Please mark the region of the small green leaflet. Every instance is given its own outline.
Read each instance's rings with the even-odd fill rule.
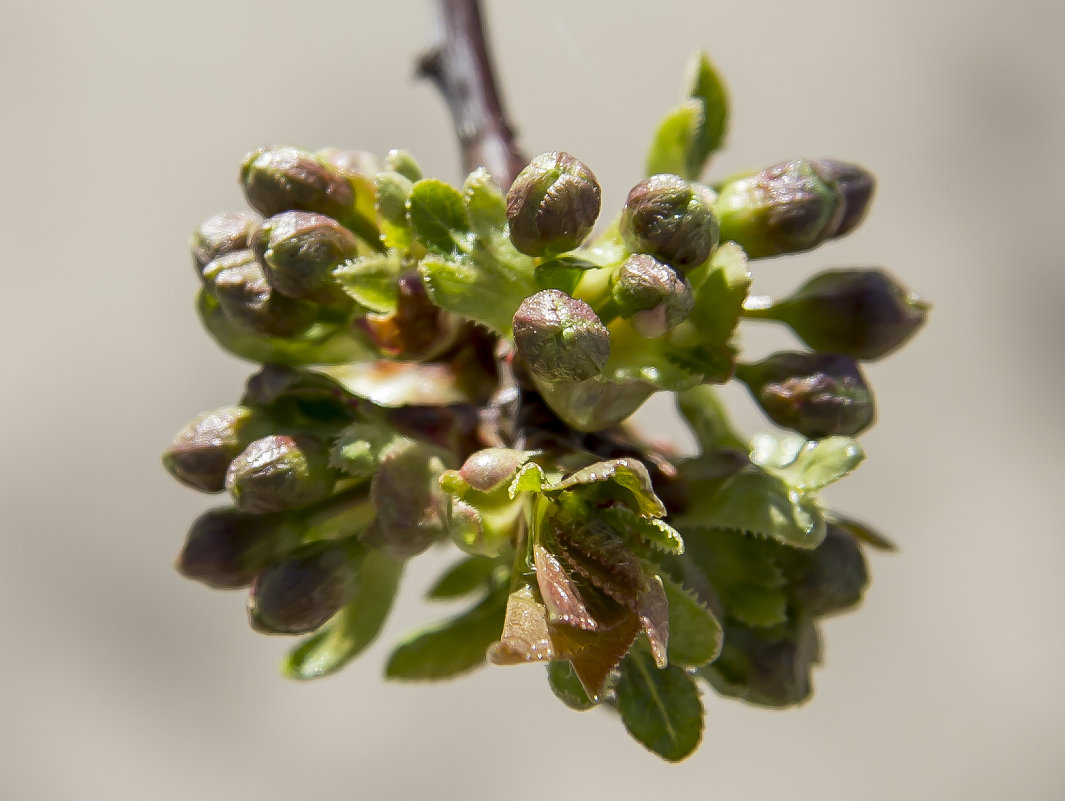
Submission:
[[[688,99],[664,118],[655,134],[647,157],[646,174],[671,173],[693,181],[699,178],[709,158],[723,144],[727,129],[729,112],[727,95],[723,83],[705,54],[699,53],[691,66],[688,83]]]
[[[457,254],[468,250],[472,239],[462,194],[458,190],[439,180],[427,179],[419,181],[413,185],[408,202],[408,215],[416,237],[428,251],[443,255]]]
[[[548,680],[552,691],[567,707],[579,711],[585,711],[596,706],[597,702],[589,697],[572,665],[569,661],[562,660],[549,663],[547,668]]]
[[[386,668],[386,677],[401,680],[436,680],[450,678],[485,664],[485,654],[488,647],[499,640],[506,610],[508,594],[505,586],[492,592],[474,607],[462,615],[424,629],[409,636],[393,651]]]
[[[722,644],[722,628],[714,614],[692,594],[664,575],[659,575],[664,586],[668,603],[670,638],[667,652],[670,664],[683,668],[697,668],[712,662],[719,654]]]
[[[491,585],[495,573],[502,563],[497,559],[479,555],[472,555],[458,562],[442,574],[427,593],[427,598],[431,600],[449,600],[459,598],[487,588]]]
[[[350,260],[335,269],[333,275],[343,290],[359,304],[377,313],[386,314],[395,312],[398,298],[397,282],[402,268],[402,262],[398,250],[390,249],[387,253],[371,255]]]

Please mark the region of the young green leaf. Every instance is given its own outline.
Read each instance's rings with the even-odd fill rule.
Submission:
[[[440,254],[455,254],[469,250],[471,235],[462,193],[440,180],[426,179],[413,184],[408,202],[408,214],[416,237],[427,250]]]
[[[386,677],[403,680],[436,680],[449,678],[485,664],[485,654],[489,646],[499,639],[507,604],[508,593],[504,587],[492,592],[477,605],[462,615],[429,627],[406,638],[393,652],[386,667]]]
[[[623,499],[634,511],[648,517],[663,517],[666,513],[665,506],[654,492],[649,473],[641,461],[630,458],[620,458],[597,462],[574,472],[555,484],[545,487],[544,491],[552,492],[582,486],[591,486],[604,484],[621,490],[619,499]],[[612,492],[617,490],[606,490]]]
[[[342,289],[358,303],[368,309],[380,314],[389,314],[396,311],[398,296],[397,283],[402,267],[399,251],[391,247],[386,254],[376,254],[351,260],[336,268],[333,274]]]
[[[678,556],[684,554],[684,543],[679,532],[660,519],[643,517],[623,507],[612,507],[599,510],[599,515],[609,522],[614,530],[636,535],[643,542],[661,552]]]
[[[818,440],[804,442],[798,449],[793,460],[785,466],[778,468],[766,467],[779,476],[789,487],[799,492],[809,493],[816,492],[845,476],[857,467],[865,459],[865,453],[856,441],[848,437],[834,436]],[[752,461],[758,461],[756,457],[758,447],[752,453]]]
[[[466,178],[463,190],[463,198],[470,229],[487,245],[506,238],[507,219],[506,214],[506,200],[500,188],[487,170],[481,166]]]
[[[555,661],[548,664],[547,672],[549,684],[553,693],[568,707],[577,711],[585,711],[597,705],[597,701],[589,697],[570,661]]]
[[[737,529],[761,535],[795,547],[814,548],[823,540],[825,531],[824,517],[815,499],[794,492],[782,479],[755,466],[741,471],[726,481],[708,502],[690,510],[684,515],[684,519],[695,525]]]
[[[649,652],[642,646],[631,650],[622,663],[616,690],[618,709],[625,727],[634,738],[654,753],[671,762],[680,761],[693,752],[701,740],[704,722],[703,709],[695,681],[682,669],[672,665],[661,670],[657,669]]]
[[[647,156],[645,171],[647,175],[668,174],[679,175],[684,178],[693,179],[698,177],[698,172],[692,172],[692,164],[700,130],[703,124],[703,104],[693,99],[687,101],[667,114],[657,129]]]
[[[720,148],[724,141],[727,131],[729,111],[728,99],[724,84],[705,53],[701,52],[696,55],[690,68],[689,93],[693,101],[697,102],[701,107],[700,124],[696,131],[689,153],[688,168],[693,178],[698,177],[702,172],[709,157]]]
[[[358,588],[352,600],[320,630],[293,649],[283,662],[282,673],[291,678],[305,680],[327,675],[342,667],[367,647],[379,633],[390,610],[398,585],[404,562],[374,549],[367,549],[360,562]]]
[[[427,593],[427,598],[431,600],[450,600],[462,597],[487,588],[492,585],[496,573],[501,564],[500,560],[478,555],[474,555],[461,560],[446,571],[434,584]]]
[[[668,602],[670,638],[667,654],[670,664],[683,668],[697,668],[712,662],[720,652],[722,641],[722,627],[713,613],[692,594],[667,577],[661,576]]]
[[[482,244],[475,244],[468,255],[453,253],[426,257],[420,263],[419,269],[430,298],[440,307],[483,324],[497,332],[506,335],[510,333],[514,314],[524,299],[536,293],[538,288],[533,276],[533,260],[523,256],[502,261]]]

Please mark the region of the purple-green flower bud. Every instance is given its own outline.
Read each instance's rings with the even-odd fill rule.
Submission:
[[[836,181],[822,172],[819,163],[801,159],[775,165],[750,176],[727,183],[721,190],[714,207],[721,224],[721,238],[737,242],[751,259],[804,251],[814,248],[836,234],[846,211],[842,194]]]
[[[316,630],[352,598],[357,588],[357,573],[350,555],[350,544],[345,542],[318,542],[304,547],[265,568],[254,581],[248,605],[249,618],[253,629],[264,633],[299,634]]]
[[[875,190],[875,177],[861,166],[855,164],[830,160],[814,161],[816,169],[826,180],[834,181],[841,196],[844,208],[843,213],[832,235],[834,238],[844,236],[860,224],[866,213]]]
[[[854,537],[834,524],[828,523],[824,541],[813,550],[782,548],[783,566],[793,597],[807,614],[821,616],[845,610],[858,604],[869,580],[865,559]]]
[[[601,190],[595,175],[581,162],[567,153],[555,151],[537,156],[518,175],[507,194],[506,209],[511,240],[517,250],[531,256],[557,255],[574,249],[589,235],[599,214],[601,203]]]
[[[351,301],[334,280],[332,272],[337,266],[358,255],[358,241],[352,233],[331,217],[311,212],[289,211],[274,216],[264,221],[252,237],[252,247],[264,269],[270,285],[284,295],[325,305],[349,306]]]
[[[748,388],[767,416],[779,425],[796,431],[811,439],[837,435],[854,436],[869,427],[875,419],[875,408],[873,396],[856,361],[849,357],[832,354],[793,352],[778,352],[757,363],[737,365],[736,375]]]
[[[284,545],[286,535],[290,534],[281,516],[251,514],[231,508],[218,508],[204,513],[193,523],[175,566],[182,575],[217,589],[235,589],[248,586]]]
[[[690,284],[685,276],[671,267],[646,254],[634,254],[627,259],[612,277],[612,296],[623,317],[631,318],[632,325],[639,334],[646,337],[656,337],[684,321],[694,307],[694,298]]]
[[[204,492],[222,492],[225,488],[225,478],[229,464],[253,440],[262,435],[269,424],[260,414],[245,406],[228,406],[201,414],[193,420],[175,436],[163,455],[163,463],[168,472],[181,483]]]
[[[599,374],[607,362],[610,352],[610,336],[606,327],[587,303],[574,298],[559,290],[549,289],[540,291],[524,300],[513,317],[513,335],[517,350],[535,374],[549,381],[569,380],[583,381]]]
[[[823,272],[808,280],[792,295],[755,314],[786,322],[806,344],[815,350],[846,355],[865,360],[876,359],[888,354],[903,344],[924,324],[929,306],[906,290],[887,273],[876,269],[844,269]]]
[[[207,220],[193,233],[190,246],[197,272],[201,274],[204,267],[218,257],[232,252],[247,249],[252,235],[260,221],[259,216],[246,212],[224,213],[213,216]]]
[[[621,216],[620,232],[628,248],[636,253],[648,254],[682,272],[686,272],[706,261],[719,242],[719,224],[707,200],[707,195],[696,186],[676,175],[660,174],[645,179],[630,190]]]
[[[239,177],[249,204],[266,217],[290,210],[312,211],[343,220],[352,212],[356,200],[352,186],[340,169],[308,152],[288,147],[259,148],[245,157]]]
[[[328,450],[318,441],[309,437],[299,436],[272,435],[254,441],[230,463],[224,484],[239,508],[244,511],[259,513],[281,511],[301,507],[328,497],[334,488],[335,474],[329,466]]]
[[[315,321],[317,310],[313,304],[284,295],[274,290],[271,286],[262,267],[250,249],[224,255],[211,262],[204,268],[203,276],[209,292],[217,299],[225,315],[237,325],[251,332],[267,336],[286,338],[300,334]]]

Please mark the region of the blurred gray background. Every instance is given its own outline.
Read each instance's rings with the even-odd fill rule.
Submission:
[[[827,498],[835,507],[874,522],[901,545],[900,554],[870,556],[874,580],[862,609],[826,625],[826,657],[811,704],[773,713],[709,695],[705,741],[693,759],[669,767],[640,749],[608,713],[574,714],[554,701],[538,668],[492,668],[440,686],[385,684],[379,676],[389,643],[418,622],[452,610],[427,608],[417,597],[447,557],[434,552],[416,560],[382,641],[337,677],[302,686],[279,678],[277,664],[289,642],[253,634],[245,624],[242,594],[216,593],[179,578],[170,566],[190,521],[214,501],[181,488],[159,467],[159,450],[194,413],[235,400],[251,367],[220,352],[200,329],[191,303],[197,283],[185,248],[190,230],[216,211],[243,207],[235,176],[242,154],[260,144],[411,149],[431,175],[459,180],[454,139],[443,105],[429,86],[412,81],[412,59],[434,36],[429,3],[4,1],[0,29],[0,232],[3,241],[0,554],[0,799],[37,800],[376,798],[849,799],[1059,799],[1065,796],[1065,722],[1060,452],[1065,282],[1061,253],[1065,126],[1064,5],[1048,0],[577,3],[569,0],[490,4],[490,24],[509,103],[529,153],[564,148],[589,163],[604,184],[604,208],[617,209],[638,178],[652,127],[677,98],[688,54],[706,47],[732,90],[731,146],[710,168],[716,176],[793,157],[836,157],[866,164],[881,180],[872,215],[855,235],[805,256],[756,264],[755,292],[787,292],[821,266],[885,265],[936,305],[928,328],[903,352],[867,370],[880,398],[880,422],[863,440],[870,460]],[[744,343],[755,354],[787,344],[785,332],[750,325]],[[666,403],[654,402],[642,416],[656,436],[678,435]],[[739,420],[750,432],[766,427],[742,393],[728,392]]]

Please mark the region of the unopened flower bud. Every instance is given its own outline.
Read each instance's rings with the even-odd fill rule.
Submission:
[[[244,511],[262,513],[298,508],[325,498],[332,492],[336,476],[329,466],[328,452],[321,443],[311,437],[272,435],[254,441],[232,461],[227,472],[225,485],[237,505]]]
[[[356,236],[331,217],[311,212],[289,211],[271,217],[262,223],[252,238],[252,247],[264,269],[270,285],[284,295],[326,305],[350,305],[350,300],[333,279],[332,271],[338,266],[359,254]]]
[[[314,321],[318,312],[313,304],[283,295],[272,288],[261,265],[249,249],[221,256],[204,267],[203,276],[209,290],[218,301],[226,316],[242,328],[261,335],[285,338],[294,336],[306,330]]]
[[[218,214],[205,221],[193,234],[190,247],[198,274],[210,262],[220,256],[236,251],[247,249],[252,235],[260,221],[258,216],[247,212]]]
[[[817,163],[806,160],[797,160],[772,166],[753,175],[730,182],[722,188],[714,207],[721,224],[721,238],[738,243],[751,259],[804,251],[813,248],[835,235],[845,212],[843,197],[835,180],[822,173]]]
[[[754,316],[761,316],[786,322],[806,344],[815,350],[836,353],[867,360],[879,358],[891,352],[907,341],[926,320],[928,305],[906,290],[887,273],[876,269],[845,269],[822,272],[804,283],[793,295],[756,312]]]
[[[838,435],[854,436],[871,425],[875,416],[874,398],[857,363],[852,358],[840,355],[796,352],[779,352],[755,364],[737,365],[736,375],[747,387],[769,418],[783,427],[792,429],[812,439]]]
[[[829,181],[834,181],[841,196],[844,208],[843,213],[832,234],[833,237],[840,237],[848,233],[860,224],[868,208],[875,189],[875,177],[868,171],[856,164],[831,160],[821,160],[814,163],[819,174]]]
[[[253,628],[264,633],[299,634],[313,631],[321,626],[352,598],[356,589],[357,574],[350,557],[350,544],[343,542],[319,542],[304,547],[265,568],[254,581],[248,607],[250,621]]]
[[[487,493],[499,489],[510,482],[521,466],[529,460],[531,454],[524,451],[507,448],[494,447],[477,451],[468,457],[458,472],[460,476],[472,489]]]
[[[612,295],[623,316],[629,317],[636,331],[646,337],[656,337],[684,321],[693,308],[694,298],[690,284],[684,275],[667,265],[646,254],[634,254],[627,259],[613,276]]]
[[[596,177],[583,163],[565,152],[549,152],[536,157],[518,174],[507,195],[507,215],[511,241],[520,252],[533,256],[561,253],[572,250],[582,243],[591,231],[599,214],[601,202],[601,191]]]
[[[176,435],[163,455],[164,466],[173,477],[190,487],[207,492],[221,492],[225,487],[225,478],[229,464],[249,443],[260,435],[267,422],[250,408],[243,406],[229,406],[199,415]]]
[[[834,524],[828,523],[824,541],[813,550],[785,549],[783,553],[785,559],[784,569],[796,600],[807,614],[821,616],[845,610],[858,603],[868,583],[868,572],[865,560],[855,538]]]
[[[352,212],[355,200],[352,185],[338,168],[307,152],[291,147],[259,148],[249,154],[242,165],[240,177],[247,200],[252,207],[267,217],[289,210],[313,211],[343,220]]]
[[[696,186],[676,175],[662,174],[649,177],[630,190],[621,218],[620,230],[625,242],[633,252],[651,255],[684,273],[705,261],[719,242],[719,224],[707,200],[707,195]]]
[[[516,348],[534,373],[549,381],[565,380],[582,381],[599,374],[607,362],[610,352],[610,339],[608,330],[588,304],[559,290],[549,289],[535,293],[522,302],[513,318],[513,333]]]
[[[199,517],[192,526],[176,563],[177,570],[185,576],[217,589],[234,589],[248,586],[273,558],[289,533],[281,516],[251,514],[231,508],[221,508],[208,511]]]

